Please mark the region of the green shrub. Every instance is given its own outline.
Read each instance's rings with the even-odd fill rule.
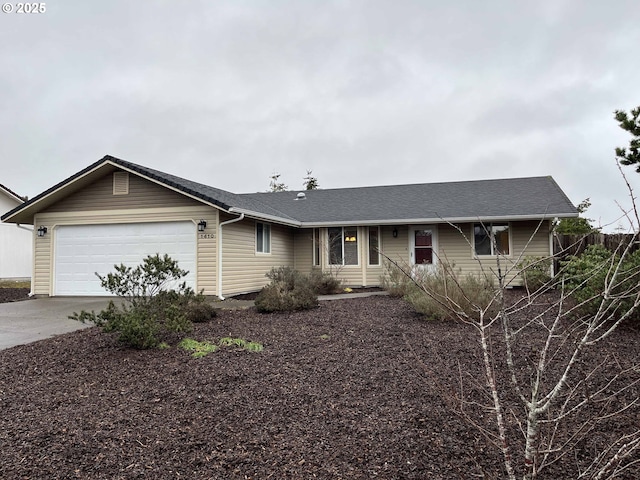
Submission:
[[[309,280],[312,288],[316,294],[323,295],[328,295],[337,293],[341,291],[341,281],[329,272],[322,272],[318,270],[313,270],[309,276]]]
[[[91,322],[102,328],[104,332],[117,332],[119,341],[134,348],[144,349],[159,346],[170,334],[190,332],[194,317],[200,320],[211,318],[209,307],[205,307],[205,297],[197,294],[183,282],[178,283],[188,272],[180,269],[177,262],[173,260],[167,255],[161,256],[157,254],[145,258],[141,264],[134,268],[122,265],[114,266],[115,271],[103,277],[99,275],[103,288],[125,300],[119,308],[111,301],[106,309],[98,313],[82,311],[69,317],[84,323]]]
[[[215,307],[204,299],[200,300],[196,297],[196,299],[187,305],[185,314],[188,320],[194,323],[202,323],[207,322],[213,319],[217,316],[217,311]]]
[[[201,342],[188,338],[184,338],[177,346],[181,348],[190,352],[192,352],[192,356],[195,358],[200,358],[205,356],[210,353],[216,352],[219,348],[218,346],[209,342]]]
[[[264,348],[262,344],[255,342],[247,341],[241,338],[225,337],[219,340],[217,344],[205,341],[203,343],[190,338],[183,339],[178,345],[178,347],[190,352],[194,358],[200,358],[217,351],[221,348],[229,347],[233,347],[251,352],[262,352]]]
[[[524,284],[528,291],[533,292],[540,289],[551,281],[551,259],[543,257],[534,257],[530,256],[524,258],[523,261],[518,264]]]
[[[125,266],[124,264],[114,265],[115,273],[110,273],[103,277],[96,273],[101,282],[101,286],[107,291],[124,299],[134,306],[146,303],[163,292],[174,291],[178,294],[193,294],[193,290],[186,286],[186,282],[176,284],[187,275],[188,271],[180,269],[177,261],[173,260],[166,254],[162,256],[155,254],[146,257],[141,264],[134,268]],[[169,287],[178,284],[173,288]]]
[[[255,301],[255,306],[259,312],[277,312],[310,309],[317,306],[318,302],[317,295],[314,291],[308,278],[290,267],[274,267],[266,276],[272,281],[260,291]]]
[[[569,291],[580,307],[580,313],[587,315],[595,315],[602,306],[603,302],[607,309],[614,308],[613,317],[618,318],[621,314],[626,312],[633,306],[634,298],[640,288],[640,250],[628,255],[622,261],[620,256],[608,250],[603,245],[592,245],[587,247],[583,253],[577,256],[570,256],[567,261],[561,262],[561,274],[565,287],[565,291]],[[607,283],[611,286],[608,298],[604,299],[604,293]],[[614,268],[618,268],[618,273],[614,275]]]

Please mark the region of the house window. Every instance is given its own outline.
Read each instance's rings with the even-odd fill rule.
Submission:
[[[358,236],[356,227],[332,227],[328,229],[329,255],[329,261],[331,265],[358,265]]]
[[[379,239],[380,239],[379,232],[379,227],[369,227],[369,265],[379,265],[380,261],[379,246],[380,248]]]
[[[320,266],[320,229],[316,227],[313,231],[313,266]]]
[[[491,223],[487,224],[482,224],[478,223],[474,225],[474,242],[475,254],[479,256],[488,255],[510,255],[510,229],[508,224]]]
[[[430,229],[423,229],[417,228],[414,230],[414,242],[415,264],[422,265],[430,265],[434,263],[433,252],[433,231]]]
[[[256,225],[256,252],[261,253],[271,253],[271,228],[269,224],[262,223],[258,222]]]

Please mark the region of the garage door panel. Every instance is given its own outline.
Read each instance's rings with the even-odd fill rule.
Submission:
[[[121,263],[133,267],[141,263],[147,255],[166,254],[178,261],[180,268],[190,271],[185,279],[189,285],[195,289],[196,251],[196,236],[195,225],[191,222],[161,222],[157,223],[61,226],[55,230],[55,250],[54,295],[107,295],[106,291],[100,286],[100,282],[95,273],[102,275],[113,272],[114,266]]]

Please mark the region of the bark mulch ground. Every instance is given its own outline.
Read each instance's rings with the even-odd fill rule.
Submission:
[[[28,296],[30,292],[30,288],[0,288],[0,303],[4,303],[25,300],[30,298]]]
[[[472,402],[487,404],[475,331],[459,323],[424,320],[400,299],[378,296],[325,302],[310,312],[260,315],[253,309],[221,312],[211,323],[197,324],[190,338],[214,341],[227,336],[263,343],[264,351],[257,353],[227,347],[198,359],[176,346],[163,350],[136,351],[120,347],[114,338],[94,327],[0,352],[0,477],[4,479],[130,479],[268,479],[460,479],[504,477],[500,453],[470,420],[485,428],[493,428],[492,415]],[[637,408],[592,431],[579,450],[548,470],[542,478],[577,478],[576,462],[595,454],[599,439],[640,425]],[[640,333],[626,326],[587,361],[604,360],[607,355],[615,356],[614,368],[640,359]],[[626,402],[639,396],[638,388],[626,391]],[[638,467],[618,478],[640,478]],[[606,381],[610,372],[605,368],[599,381]],[[462,409],[457,399],[466,399]]]

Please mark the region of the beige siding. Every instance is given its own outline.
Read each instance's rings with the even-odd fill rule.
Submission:
[[[44,237],[36,238],[35,249],[35,266],[34,293],[40,295],[51,295],[53,275],[55,235],[57,227],[63,225],[132,223],[155,221],[178,221],[191,220],[196,224],[200,219],[204,219],[208,222],[207,230],[202,234],[197,234],[197,262],[196,289],[203,290],[206,295],[216,295],[216,229],[218,214],[216,209],[201,204],[189,207],[165,208],[92,211],[88,212],[50,212],[38,214],[35,219],[36,225],[42,225],[47,226],[48,232]]]
[[[368,249],[368,227],[357,227],[358,249],[358,265],[329,265],[328,238],[328,231],[325,227],[320,229],[320,233],[321,245],[320,250],[322,271],[327,272],[337,277],[345,287],[374,286],[379,285],[380,281],[380,277],[383,272],[383,264],[371,266],[368,265],[369,254]],[[311,265],[313,252],[312,247],[312,230],[309,230],[308,239],[309,244],[308,249],[308,258],[300,259],[300,263],[303,261]],[[391,229],[385,234],[385,228],[381,228],[381,245],[384,250],[385,235],[391,237]],[[305,270],[299,268],[300,272]]]
[[[507,282],[512,286],[522,285],[516,266],[525,256],[550,256],[549,229],[549,222],[545,221],[540,227],[539,222],[531,221],[529,222],[510,222],[511,230],[511,254],[500,258],[501,263],[500,268],[502,274],[507,276]],[[462,224],[458,226],[467,238],[450,225],[440,225],[439,232],[439,257],[453,264],[463,272],[469,272],[477,274],[484,272],[497,279],[497,257],[474,257],[472,248],[473,238],[472,224]]]
[[[223,280],[223,296],[256,291],[269,282],[265,275],[272,267],[287,266],[294,267],[294,234],[291,228],[271,223],[271,254],[256,253],[255,236],[255,221],[248,219],[222,227],[223,259],[222,272]],[[234,218],[226,215],[221,215],[221,222]]]
[[[35,237],[33,290],[35,294],[48,295],[52,294],[53,264],[56,228],[61,225],[102,224],[189,220],[196,224],[201,218],[208,222],[206,233],[197,235],[197,288],[208,295],[217,295],[219,223],[237,218],[220,212],[195,200],[132,174],[129,177],[129,193],[114,195],[113,171],[89,185],[82,188],[35,216],[34,227],[45,226],[50,230],[43,238]],[[222,275],[222,295],[230,295],[258,290],[269,281],[264,275],[273,267],[290,266],[306,274],[313,270],[313,230],[292,228],[271,223],[271,254],[256,253],[255,238],[255,220],[246,219],[222,227],[223,256]],[[495,258],[475,259],[472,250],[472,223],[466,223],[459,226],[469,241],[454,227],[445,224],[437,225],[438,248],[437,257],[454,264],[464,272],[495,271]],[[368,227],[358,227],[359,265],[328,266],[327,228],[320,229],[323,244],[320,249],[322,269],[337,275],[345,286],[378,285],[384,272],[384,257],[380,266],[368,266]],[[514,266],[524,255],[549,256],[549,222],[545,222],[534,236],[538,222],[511,222],[511,255],[506,258],[503,272]],[[381,249],[384,255],[405,266],[409,264],[409,226],[381,226]],[[518,284],[517,272],[512,270],[509,279]],[[399,234],[393,238],[394,228]]]
[[[64,198],[44,211],[45,213],[62,212],[83,212],[108,209],[129,209],[167,207],[174,207],[200,205],[202,204],[186,196],[132,174],[129,174],[129,193],[124,195],[114,195],[113,188],[113,173],[109,173],[95,182]]]
[[[381,283],[381,277],[383,276],[384,272],[385,259],[383,255],[380,255],[380,265],[368,265],[369,256],[368,255],[368,238],[365,238],[367,248],[365,252],[364,261],[366,266],[365,277],[365,284],[362,286],[379,286]],[[379,248],[382,253],[386,253],[387,247],[391,248],[393,245],[395,240],[392,235],[393,227],[384,226],[380,228],[380,244]],[[365,229],[365,234],[368,234],[368,229]]]
[[[34,258],[34,276],[32,280],[32,293],[39,295],[50,295],[51,265],[51,246],[52,238],[51,231],[43,237],[35,237]],[[37,223],[35,225],[41,225]]]
[[[313,266],[313,229],[302,229],[294,231],[294,268],[303,274],[308,275],[311,273]]]
[[[204,219],[207,223],[207,229],[202,233],[198,233],[197,254],[197,290],[202,291],[206,295],[217,295],[217,248],[219,211],[215,208],[201,207],[197,211],[202,213],[197,214],[195,210],[191,213],[194,222]]]
[[[470,273],[479,274],[483,272],[493,276],[497,276],[497,268],[496,257],[486,257],[478,259],[473,254],[473,224],[466,223],[457,226],[460,230],[453,226],[446,224],[440,224],[436,226],[438,247],[437,256],[440,261],[455,265],[456,269],[463,273]],[[501,257],[501,270],[503,274],[507,274],[507,280],[511,286],[517,286],[523,284],[515,266],[526,256],[550,256],[549,235],[550,224],[547,220],[541,225],[536,220],[528,222],[510,222],[511,228],[511,254],[506,257]],[[403,267],[409,267],[409,231],[408,226],[398,226],[398,238],[392,238],[393,227],[384,227],[382,237],[383,253]]]
[[[321,263],[325,272],[337,273],[345,286],[378,286],[384,270],[384,262],[382,258],[380,265],[368,265],[368,227],[360,227],[359,232],[359,249],[360,266],[340,267],[328,267],[327,262],[328,253],[325,248],[321,247]],[[313,229],[303,229],[294,231],[294,268],[304,274],[309,275],[313,269]],[[392,229],[388,227],[381,227],[380,231],[381,237],[381,246],[383,250],[392,237]],[[322,228],[319,233],[326,244],[326,228]]]
[[[387,261],[384,257],[387,257],[402,266],[408,266],[409,258],[409,246],[408,227],[406,225],[394,227],[386,226],[382,228],[382,251],[384,255],[383,259],[383,264],[387,263]],[[393,232],[394,228],[397,229],[398,235],[395,239],[393,236]]]

